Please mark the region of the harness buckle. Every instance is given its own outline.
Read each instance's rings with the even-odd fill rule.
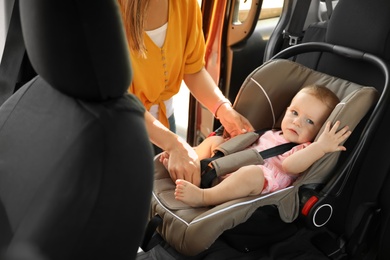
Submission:
[[[289,45],[292,46],[298,44],[298,42],[300,38],[301,37],[289,35]]]
[[[283,33],[283,38],[286,39],[288,38],[289,40],[289,46],[297,45],[300,41],[302,38],[302,36],[296,36],[289,33],[288,31],[284,30]]]

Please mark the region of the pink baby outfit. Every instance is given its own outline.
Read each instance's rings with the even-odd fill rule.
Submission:
[[[283,160],[293,153],[302,149],[308,146],[310,142],[301,144],[295,146],[290,150],[286,152],[281,155],[276,156],[265,159],[263,165],[258,165],[263,171],[265,180],[264,187],[262,194],[273,192],[289,186],[296,179],[296,175],[292,175],[287,173],[283,171],[282,164]],[[270,130],[265,132],[251,148],[255,148],[259,151],[262,151],[278,145],[283,144],[288,142],[283,136],[281,131]]]

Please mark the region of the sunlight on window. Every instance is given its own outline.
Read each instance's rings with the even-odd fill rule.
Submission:
[[[263,0],[262,7],[262,8],[259,19],[264,19],[276,17],[280,16],[281,11],[283,6],[283,0]],[[242,22],[241,23],[245,21],[247,17],[252,4],[252,0],[240,0],[238,10],[238,22]]]

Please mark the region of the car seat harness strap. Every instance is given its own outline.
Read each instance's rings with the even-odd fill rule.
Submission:
[[[219,152],[221,152],[225,156],[242,150],[257,141],[260,136],[261,135],[257,132],[246,132],[248,133],[238,135],[233,138],[230,139],[221,144],[216,148],[215,149],[214,153]],[[262,132],[264,132],[263,129]]]
[[[256,165],[263,164],[265,159],[279,155],[289,150],[297,144],[293,143],[285,143],[259,152],[255,149],[242,150],[245,148],[254,143],[261,135],[257,132],[248,132],[250,133],[243,134],[230,139],[215,149],[215,153],[213,157],[204,159],[200,161],[201,171],[201,188],[208,188],[212,186],[214,180],[218,177],[234,171],[246,165]],[[264,130],[260,131],[264,133]]]

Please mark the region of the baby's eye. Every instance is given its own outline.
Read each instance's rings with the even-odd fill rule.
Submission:
[[[306,119],[306,122],[309,124],[314,125],[314,122],[310,119]]]
[[[298,112],[294,110],[291,110],[291,113],[294,115],[298,115]]]

